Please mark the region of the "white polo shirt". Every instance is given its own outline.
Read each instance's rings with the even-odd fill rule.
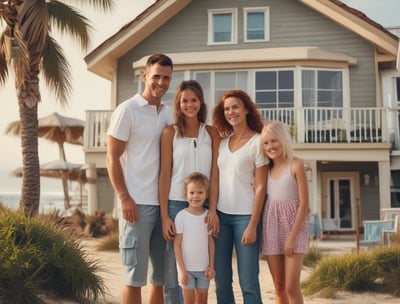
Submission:
[[[112,115],[109,128],[107,134],[117,139],[127,142],[126,150],[121,157],[121,163],[124,173],[125,180],[130,196],[135,200],[137,204],[146,205],[159,205],[158,188],[158,181],[160,165],[160,138],[163,128],[172,122],[172,117],[169,107],[164,104],[161,105],[159,112],[157,112],[157,107],[149,104],[140,94],[137,94],[130,99],[120,104],[116,109]]]

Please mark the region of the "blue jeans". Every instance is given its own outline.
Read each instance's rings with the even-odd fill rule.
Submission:
[[[174,253],[173,242],[167,242],[165,254],[164,259],[165,266],[164,275],[164,298],[165,304],[183,304],[183,297],[181,287],[179,286],[178,279],[176,261]],[[168,205],[168,210],[169,216],[173,222],[178,212],[187,207],[188,207],[188,203],[185,201],[173,201],[169,200]]]
[[[241,288],[244,304],[258,304],[262,303],[259,281],[259,243],[261,228],[260,223],[257,227],[257,238],[255,243],[248,245],[241,245],[241,239],[244,231],[248,225],[251,215],[232,215],[218,212],[220,223],[220,230],[218,236],[215,241],[215,264],[214,264],[216,275],[215,279],[217,299],[218,304],[231,304],[235,303],[232,282],[233,271],[232,268],[232,261],[233,247],[236,252],[239,283]]]

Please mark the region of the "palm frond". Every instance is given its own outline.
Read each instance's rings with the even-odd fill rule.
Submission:
[[[50,19],[51,24],[55,26],[61,33],[66,33],[78,41],[82,50],[87,50],[90,41],[89,36],[89,32],[92,28],[89,23],[89,20],[84,16],[76,9],[61,2],[57,1],[47,3],[48,11]]]
[[[53,92],[54,90],[57,100],[64,104],[68,101],[67,100],[72,88],[71,81],[71,76],[69,70],[69,65],[67,60],[60,46],[52,37],[48,36],[47,39],[47,44],[43,55],[42,62],[42,70],[46,83]]]
[[[37,52],[41,53],[45,46],[46,42],[47,33],[49,32],[49,26],[47,9],[45,1],[39,0],[32,0],[30,1],[25,1],[20,13],[18,15],[18,24],[24,40],[31,54]]]
[[[111,11],[113,8],[115,4],[113,0],[71,0],[68,2],[74,2],[80,5],[86,5],[92,7],[96,9],[101,9],[105,11]]]
[[[4,31],[0,37],[0,85],[4,85],[8,76],[8,65],[6,61],[5,47],[4,34],[5,33]]]

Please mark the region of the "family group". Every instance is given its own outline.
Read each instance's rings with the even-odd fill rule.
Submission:
[[[174,304],[207,303],[210,280],[215,279],[217,303],[222,304],[234,304],[232,257],[236,254],[239,283],[244,304],[262,303],[259,275],[259,256],[265,254],[274,285],[276,303],[303,303],[300,285],[300,275],[303,258],[308,249],[308,195],[307,180],[303,161],[293,155],[290,132],[283,123],[276,121],[264,123],[255,104],[245,91],[233,89],[225,92],[212,111],[212,124],[206,124],[207,110],[201,85],[195,80],[183,80],[176,89],[173,107],[166,106],[161,100],[169,88],[173,72],[173,61],[166,54],[154,54],[148,58],[143,74],[144,90],[118,106],[113,113],[107,136],[107,167],[112,185],[119,199],[120,215],[119,223],[120,249],[124,275],[124,286],[121,297],[122,304],[142,303],[142,287],[147,285],[148,266],[151,261],[150,281],[147,304]]]

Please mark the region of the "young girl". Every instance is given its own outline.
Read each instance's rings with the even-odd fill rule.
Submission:
[[[214,253],[215,255],[214,240],[205,221],[208,211],[203,205],[208,195],[209,184],[208,179],[205,175],[198,172],[194,172],[185,179],[184,186],[185,193],[189,206],[178,213],[175,219],[176,229],[176,236],[174,242],[174,248],[179,276],[179,281],[183,288],[184,304],[203,304],[207,303],[209,282],[215,275],[214,266]]]
[[[304,164],[301,159],[294,157],[291,142],[291,137],[286,125],[276,121],[271,121],[264,126],[261,135],[261,143],[265,154],[270,160],[270,167],[267,180],[267,200],[263,216],[263,223],[261,247],[261,254],[266,255],[269,267],[274,283],[277,304],[302,304],[303,300],[300,287],[300,274],[304,255],[308,250],[308,226],[306,221],[308,216],[308,191],[306,175]]]
[[[209,208],[207,219],[209,226],[213,228],[215,235],[218,231],[219,223],[216,211],[218,192],[218,178],[217,159],[219,136],[215,128],[206,124],[207,110],[202,88],[196,80],[185,80],[177,87],[174,102],[174,124],[167,126],[163,131],[161,137],[161,163],[159,181],[160,214],[162,222],[163,236],[168,241],[165,256],[165,264],[166,270],[164,280],[164,298],[165,304],[183,304],[182,293],[178,283],[176,264],[174,253],[173,242],[176,233],[175,229],[174,220],[177,213],[188,206],[184,192],[184,179],[193,172],[201,172],[210,180],[210,189],[208,198]]]

